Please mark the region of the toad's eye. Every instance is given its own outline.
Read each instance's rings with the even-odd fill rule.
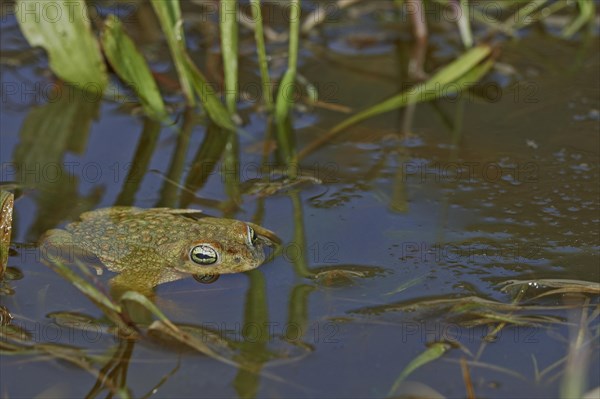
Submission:
[[[252,245],[254,245],[257,239],[257,236],[254,230],[249,226],[247,226],[247,232],[249,243]]]
[[[218,259],[218,255],[216,250],[211,246],[207,244],[201,244],[192,248],[190,255],[191,260],[196,263],[202,265],[210,265],[216,263]]]

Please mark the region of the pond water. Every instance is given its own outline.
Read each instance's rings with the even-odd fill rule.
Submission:
[[[256,179],[279,183],[281,176],[270,151],[274,139],[260,101],[240,101],[241,130],[235,141],[194,112],[177,112],[175,125],[162,126],[143,120],[134,104],[113,96],[94,102],[81,93],[61,90],[62,99],[48,101],[55,84],[43,51],[30,50],[11,14],[2,18],[1,183],[18,183],[10,267],[21,272],[23,278],[3,281],[0,303],[12,313],[12,324],[27,330],[35,344],[60,344],[83,348],[92,363],[84,367],[61,357],[59,349],[14,353],[4,347],[0,362],[2,397],[79,397],[98,395],[98,386],[111,387],[90,370],[111,374],[137,398],[154,392],[157,397],[385,397],[407,364],[436,343],[449,343],[446,353],[409,374],[394,395],[410,392],[423,396],[465,397],[466,384],[461,363],[467,366],[474,391],[478,397],[556,397],[569,382],[575,334],[585,332],[585,347],[580,361],[586,391],[600,386],[598,295],[574,296],[557,294],[533,298],[549,289],[531,283],[520,306],[511,306],[519,289],[503,289],[510,280],[564,279],[600,283],[599,234],[600,44],[596,33],[565,40],[536,28],[522,31],[518,39],[503,41],[498,66],[481,85],[485,93],[465,92],[458,96],[391,112],[356,125],[302,159],[296,168],[308,181],[273,192],[245,191]],[[252,221],[277,233],[285,244],[272,260],[250,273],[223,276],[208,286],[190,278],[157,286],[153,300],[171,321],[192,331],[234,365],[160,339],[120,339],[103,313],[74,286],[42,263],[36,243],[45,231],[75,221],[83,211],[114,205],[163,206],[201,209],[208,214]],[[367,13],[321,26],[301,41],[300,74],[320,90],[322,104],[308,106],[302,98],[292,114],[296,148],[302,149],[348,115],[397,93],[406,77],[406,63],[411,44],[409,29],[391,25],[384,15]],[[175,81],[166,46],[138,12],[128,27],[165,81]],[[187,33],[201,69],[214,70],[219,54],[205,28],[192,24],[199,12],[189,4]],[[432,32],[426,70],[434,70],[461,52],[460,41],[450,28]],[[241,31],[241,87],[249,90],[258,79],[251,32]],[[269,44],[274,76],[285,69],[285,42]],[[105,288],[112,273],[104,273],[96,282]],[[176,104],[182,100],[173,92],[166,97]],[[75,327],[73,313],[86,315]]]

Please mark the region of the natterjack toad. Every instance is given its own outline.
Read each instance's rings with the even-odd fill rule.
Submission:
[[[255,224],[236,220],[208,217],[195,218],[191,216],[201,212],[196,210],[160,208],[143,209],[132,207],[111,207],[83,213],[80,221],[69,224],[64,230],[55,229],[47,232],[43,240],[42,248],[48,259],[60,252],[64,259],[64,249],[87,252],[94,255],[110,270],[121,274],[116,279],[119,284],[145,288],[191,276],[209,276],[249,271],[261,265],[265,260],[264,245],[270,246],[280,241],[274,233]]]

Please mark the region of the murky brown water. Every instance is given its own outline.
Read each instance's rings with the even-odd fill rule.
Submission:
[[[565,308],[570,299],[559,295],[537,298],[522,309],[478,308],[473,301],[455,302],[470,297],[510,304],[515,292],[501,290],[506,280],[567,279],[600,283],[599,249],[599,44],[597,36],[567,41],[532,30],[517,41],[504,43],[499,61],[512,67],[513,73],[495,70],[487,79],[496,91],[485,99],[471,93],[390,113],[359,124],[301,161],[299,171],[324,183],[305,183],[266,197],[234,194],[236,185],[227,184],[227,165],[222,161],[209,170],[214,149],[226,147],[222,140],[198,121],[190,132],[177,135],[178,127],[157,127],[127,113],[128,107],[117,101],[91,102],[71,100],[48,103],[34,83],[47,84],[46,61],[39,53],[21,66],[2,65],[1,181],[24,184],[15,206],[14,249],[8,265],[20,269],[23,279],[4,282],[0,303],[12,312],[14,324],[29,331],[34,342],[74,345],[97,357],[96,369],[110,366],[126,374],[126,385],[137,398],[157,389],[157,397],[384,397],[407,364],[434,342],[451,342],[455,348],[409,375],[403,389],[427,392],[425,385],[447,397],[466,396],[460,360],[466,358],[477,397],[556,397],[564,383],[564,359],[569,351],[569,333],[589,314],[587,390],[599,386],[598,295],[588,295],[588,304]],[[213,215],[255,221],[278,233],[285,242],[281,255],[249,274],[222,276],[215,284],[201,285],[191,278],[157,287],[155,302],[172,321],[193,329],[231,360],[251,362],[253,372],[227,365],[179,346],[166,346],[157,340],[123,341],[105,329],[107,320],[82,321],[76,328],[58,323],[52,312],[76,312],[100,319],[103,313],[68,283],[41,263],[34,244],[44,231],[76,219],[82,211],[117,204],[200,208]],[[322,92],[324,101],[356,111],[398,92],[410,45],[407,32],[398,33],[382,21],[356,19],[337,30],[333,24],[303,42],[300,72]],[[92,392],[97,376],[42,352],[14,355],[5,347],[0,362],[2,397],[82,397]],[[267,120],[253,101],[240,104],[244,132],[239,135],[239,155],[224,149],[224,159],[233,159],[240,182],[280,175],[260,173]],[[299,150],[348,115],[337,110],[304,106],[293,113],[297,146]],[[459,45],[443,31],[433,33],[428,69],[441,65],[455,54]],[[27,48],[12,18],[2,21],[2,51]],[[256,81],[251,34],[241,43],[248,51],[241,64],[247,81]],[[374,45],[361,48],[344,39],[348,32],[365,32],[376,34]],[[165,48],[147,35],[147,52],[157,55],[156,66],[166,70]],[[190,43],[204,52],[211,38],[190,28]],[[521,324],[509,323],[487,342],[484,338],[503,320],[518,316]],[[54,116],[71,114],[72,125],[47,125]],[[272,73],[281,72],[286,58],[275,56]],[[205,327],[229,343],[220,344],[199,327]],[[211,68],[211,53],[200,58],[201,68]],[[276,56],[286,50],[281,43],[270,49]],[[179,191],[171,179],[190,188]],[[532,287],[527,297],[543,292]]]

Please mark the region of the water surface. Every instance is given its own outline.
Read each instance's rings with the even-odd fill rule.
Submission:
[[[278,179],[280,174],[256,170],[265,163],[262,151],[268,128],[265,115],[253,101],[240,102],[243,133],[238,136],[239,153],[225,151],[216,164],[200,150],[211,136],[215,146],[224,146],[222,138],[199,117],[189,133],[181,133],[182,114],[175,126],[156,126],[133,113],[120,101],[50,101],[33,86],[52,83],[42,51],[20,66],[2,65],[2,84],[17,88],[15,95],[3,89],[0,181],[22,183],[14,217],[14,251],[8,264],[24,273],[20,280],[6,282],[0,301],[14,315],[12,323],[30,331],[34,342],[75,345],[98,357],[97,369],[111,359],[126,372],[126,385],[137,398],[157,389],[159,397],[384,397],[404,367],[434,342],[452,342],[456,348],[409,375],[406,389],[422,383],[449,397],[466,396],[459,360],[468,359],[475,393],[482,397],[556,397],[563,380],[563,367],[546,369],[569,353],[569,324],[598,309],[598,296],[588,296],[587,307],[556,308],[571,302],[560,294],[530,301],[535,308],[497,314],[537,317],[517,325],[508,323],[489,343],[484,338],[498,323],[477,324],[483,313],[441,304],[424,307],[427,301],[474,297],[510,304],[515,293],[500,290],[507,280],[564,279],[600,282],[598,188],[600,61],[597,36],[568,41],[531,29],[517,41],[503,44],[500,62],[512,66],[513,74],[496,70],[485,79],[496,84],[497,96],[468,94],[384,115],[355,126],[299,163],[301,174],[322,180],[322,184],[306,183],[265,197],[242,193],[239,184],[255,178]],[[155,302],[173,322],[209,328],[235,344],[223,352],[235,360],[252,361],[253,372],[230,366],[188,349],[151,340],[125,341],[100,328],[106,320],[91,323],[83,330],[57,324],[48,314],[67,311],[102,319],[102,313],[73,286],[41,263],[35,244],[44,231],[74,221],[82,211],[115,205],[194,207],[211,214],[256,222],[278,233],[285,243],[281,255],[252,273],[223,276],[211,286],[188,279],[157,286]],[[363,51],[346,38],[352,32],[359,32],[360,19],[350,23],[322,27],[321,37],[308,36],[302,43],[301,74],[323,91],[323,100],[355,112],[399,91],[411,37],[370,19],[376,44]],[[23,356],[2,354],[0,376],[3,394],[8,397],[82,397],[92,391],[97,378],[83,369],[42,354]],[[294,111],[295,139],[300,149],[348,115],[335,110],[303,106]],[[431,69],[458,54],[460,46],[440,32],[432,36]],[[599,386],[597,312],[587,329],[591,335],[586,388]],[[12,18],[2,22],[2,51],[28,48]],[[144,50],[155,55],[155,66],[170,70],[165,44],[149,39]],[[251,50],[240,61],[247,81],[256,81],[257,71]],[[75,124],[47,128],[49,118],[70,113]],[[190,46],[203,48],[207,39],[190,29]],[[201,66],[210,58],[210,50],[198,58]],[[250,50],[252,35],[243,31]],[[282,67],[275,56],[273,73]],[[272,45],[275,55],[286,50]],[[98,280],[105,285],[110,273]],[[268,153],[270,169],[276,165]]]

